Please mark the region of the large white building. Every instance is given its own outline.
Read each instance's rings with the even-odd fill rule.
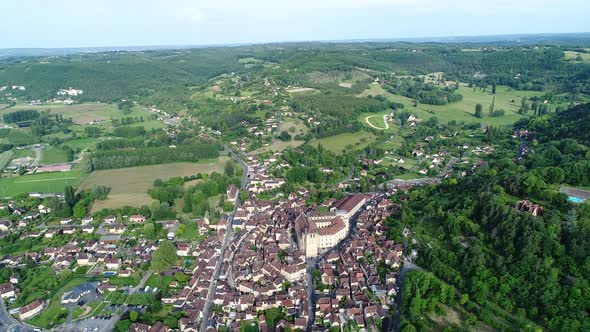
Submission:
[[[346,237],[349,231],[350,218],[365,204],[366,200],[365,195],[359,194],[345,197],[334,204],[329,213],[301,213],[295,221],[295,231],[299,249],[305,254],[306,258],[313,258],[335,246]]]

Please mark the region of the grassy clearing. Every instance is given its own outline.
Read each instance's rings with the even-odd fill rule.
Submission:
[[[65,321],[65,314],[67,317],[68,309],[61,304],[61,298],[63,294],[74,287],[84,283],[89,279],[82,277],[76,277],[71,279],[59,288],[54,294],[48,307],[39,315],[28,320],[27,323],[44,328],[48,328],[54,325],[56,325]],[[60,316],[64,318],[58,319],[56,318]]]
[[[46,149],[42,150],[41,155],[41,159],[40,163],[43,164],[52,164],[63,163],[67,162],[67,158],[66,154],[64,150],[56,147],[50,146],[49,145]]]
[[[383,115],[379,114],[375,114],[373,115],[369,115],[365,117],[365,120],[368,125],[376,129],[387,130],[389,126],[384,120]]]
[[[279,132],[283,131],[287,131],[291,136],[302,135],[306,134],[309,130],[308,128],[303,121],[304,120],[293,118],[286,118],[283,120],[285,121],[280,124],[279,128]]]
[[[79,184],[84,175],[82,171],[74,169],[68,172],[60,172],[44,173],[0,178],[0,197],[13,196],[21,193],[36,192],[48,193],[55,192],[62,192],[67,185],[75,186]]]
[[[565,60],[575,61],[580,62],[590,62],[590,53],[585,53],[573,51],[564,51],[564,56]],[[577,58],[580,57],[581,61]]]
[[[103,140],[102,138],[81,138],[79,139],[71,140],[64,143],[64,145],[69,146],[72,150],[76,151],[78,150],[82,151],[86,149],[91,149],[95,147],[97,143]]]
[[[473,115],[476,104],[481,103],[486,114],[494,96],[489,91],[484,92],[480,89],[475,90],[464,85],[459,88],[459,92],[464,96],[462,101],[446,105],[434,105],[418,104],[416,108],[413,105],[413,99],[388,93],[380,85],[370,85],[372,86],[360,95],[384,95],[393,101],[403,103],[405,107],[404,109],[414,114],[421,119],[427,119],[433,116],[437,116],[441,122],[445,122],[449,121],[476,122],[493,125],[504,126],[512,124],[526,115],[518,114],[518,110],[522,97],[529,98],[540,94],[539,92],[514,90],[508,87],[502,86],[498,86],[497,91],[495,105],[495,110],[505,109],[505,115],[501,117],[491,117],[477,118]]]
[[[345,133],[337,135],[327,137],[319,139],[314,139],[309,142],[316,146],[321,143],[325,148],[333,152],[338,153],[347,150],[359,150],[364,148],[375,140],[377,138],[372,133],[363,130],[353,133]]]
[[[225,163],[229,157],[221,157],[217,159],[205,160],[195,163],[176,163],[136,167],[95,171],[88,176],[79,188],[83,189],[87,189],[99,184],[106,185],[111,187],[111,191],[107,199],[103,201],[96,201],[93,206],[92,210],[96,211],[106,208],[114,208],[126,206],[134,206],[149,205],[152,201],[151,197],[146,193],[153,185],[154,179],[166,179],[176,176],[184,176],[193,175],[199,173],[210,173],[214,172],[223,173]]]
[[[262,147],[251,152],[249,153],[254,155],[263,153],[271,151],[274,152],[279,152],[284,150],[288,148],[289,147],[296,147],[301,145],[305,142],[303,141],[287,141],[287,142],[276,139],[269,145],[264,147]]]

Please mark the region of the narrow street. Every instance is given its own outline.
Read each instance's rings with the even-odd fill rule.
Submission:
[[[240,203],[240,193],[242,190],[246,190],[248,183],[248,166],[243,160],[226,145],[224,145],[225,149],[230,152],[232,158],[240,164],[243,170],[241,185],[239,189],[233,211],[229,217],[228,223],[228,227],[225,233],[217,260],[214,272],[211,279],[203,312],[203,319],[199,330],[203,332],[207,329],[213,306],[215,292],[215,288],[219,279],[225,251],[233,235],[233,230],[232,226],[235,214]]]

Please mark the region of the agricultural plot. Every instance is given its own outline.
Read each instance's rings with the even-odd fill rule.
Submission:
[[[12,159],[13,155],[14,154],[12,150],[9,150],[2,153],[0,153],[0,172],[5,168]]]
[[[230,158],[226,157],[219,157],[221,158],[210,160],[204,160],[197,163],[176,163],[105,170],[94,171],[87,177],[81,185],[80,190],[89,189],[96,185],[105,185],[111,187],[111,191],[106,200],[102,201],[96,201],[92,207],[93,212],[98,211],[104,208],[116,208],[126,206],[137,206],[148,205],[152,202],[152,198],[146,193],[153,185],[153,181],[159,178],[165,180],[177,176],[185,176],[194,175],[198,173],[212,173],[214,172],[223,173],[225,162]]]
[[[41,155],[41,161],[40,163],[44,165],[52,164],[63,163],[67,162],[67,158],[66,154],[64,150],[56,147],[50,146],[49,145],[46,149],[42,150]]]
[[[8,197],[22,193],[35,192],[47,193],[58,192],[63,192],[64,188],[69,185],[75,186],[79,184],[84,175],[81,170],[74,169],[67,172],[60,172],[44,173],[28,175],[8,177],[4,177],[0,178],[0,197]]]
[[[352,150],[359,150],[364,148],[375,140],[377,138],[372,133],[363,130],[353,133],[345,133],[337,135],[327,137],[319,139],[313,139],[308,143],[316,146],[320,144],[325,148],[335,153],[339,153],[343,151]]]

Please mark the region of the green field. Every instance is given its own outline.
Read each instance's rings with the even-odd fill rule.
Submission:
[[[102,138],[81,138],[79,139],[71,140],[64,143],[63,144],[70,147],[71,149],[75,151],[80,150],[82,151],[86,149],[91,149],[96,146],[97,143],[103,140]]]
[[[58,104],[52,104],[36,106],[24,105],[19,105],[0,110],[0,115],[18,110],[27,109],[32,109],[40,111],[48,111],[52,114],[59,114],[66,118],[71,118],[75,124],[72,128],[75,131],[82,132],[84,127],[93,122],[97,122],[95,125],[106,130],[112,128],[111,119],[120,119],[126,117],[143,117],[145,122],[133,124],[133,126],[144,126],[148,129],[155,128],[160,128],[164,126],[160,121],[154,120],[150,120],[152,115],[144,106],[134,106],[129,114],[125,114],[114,105],[103,103],[83,103],[81,104],[68,105]]]
[[[166,179],[176,176],[185,176],[194,175],[198,173],[210,173],[214,172],[223,173],[225,163],[229,157],[221,157],[213,160],[204,160],[197,163],[190,163],[186,162],[155,165],[96,171],[92,172],[83,182],[80,187],[82,190],[91,188],[96,185],[106,185],[111,187],[111,191],[106,200],[95,202],[92,209],[94,211],[98,211],[104,208],[116,208],[126,206],[137,206],[148,205],[152,202],[152,198],[146,193],[153,185],[154,180],[159,179]]]
[[[0,153],[0,171],[2,171],[8,164],[12,159],[14,154],[15,153],[11,150],[10,150]]]
[[[370,91],[366,91],[361,95],[385,95],[392,101],[405,104],[404,110],[414,114],[420,119],[425,120],[435,115],[443,124],[449,121],[476,122],[486,124],[502,126],[509,125],[527,115],[517,114],[522,97],[530,98],[541,94],[539,92],[514,90],[508,87],[502,86],[498,86],[497,91],[495,105],[495,110],[505,109],[505,115],[501,117],[490,117],[486,116],[480,119],[474,116],[475,105],[479,103],[483,106],[484,114],[487,114],[488,109],[492,102],[494,96],[488,91],[484,92],[480,89],[473,90],[465,85],[461,85],[458,92],[464,96],[462,101],[445,105],[434,105],[418,104],[417,107],[413,107],[413,99],[398,95],[394,95],[387,92],[380,86],[376,85],[371,85]]]
[[[375,135],[366,131],[362,130],[354,133],[345,133],[337,135],[327,137],[319,139],[315,139],[311,140],[309,144],[316,145],[321,144],[327,149],[335,153],[339,153],[345,150],[359,150],[365,147],[375,140]]]
[[[590,53],[585,53],[573,51],[564,51],[564,56],[565,60],[567,60],[580,61],[576,59],[579,57],[582,59],[581,62],[590,62]]]
[[[83,177],[83,171],[75,169],[68,172],[60,172],[44,173],[10,177],[4,177],[0,178],[0,197],[13,196],[21,193],[36,192],[48,193],[55,192],[62,192],[67,185],[78,185]]]
[[[48,146],[46,149],[42,150],[41,155],[41,159],[40,163],[45,165],[50,164],[64,163],[67,162],[67,158],[66,154],[64,150],[60,148],[51,146]]]

